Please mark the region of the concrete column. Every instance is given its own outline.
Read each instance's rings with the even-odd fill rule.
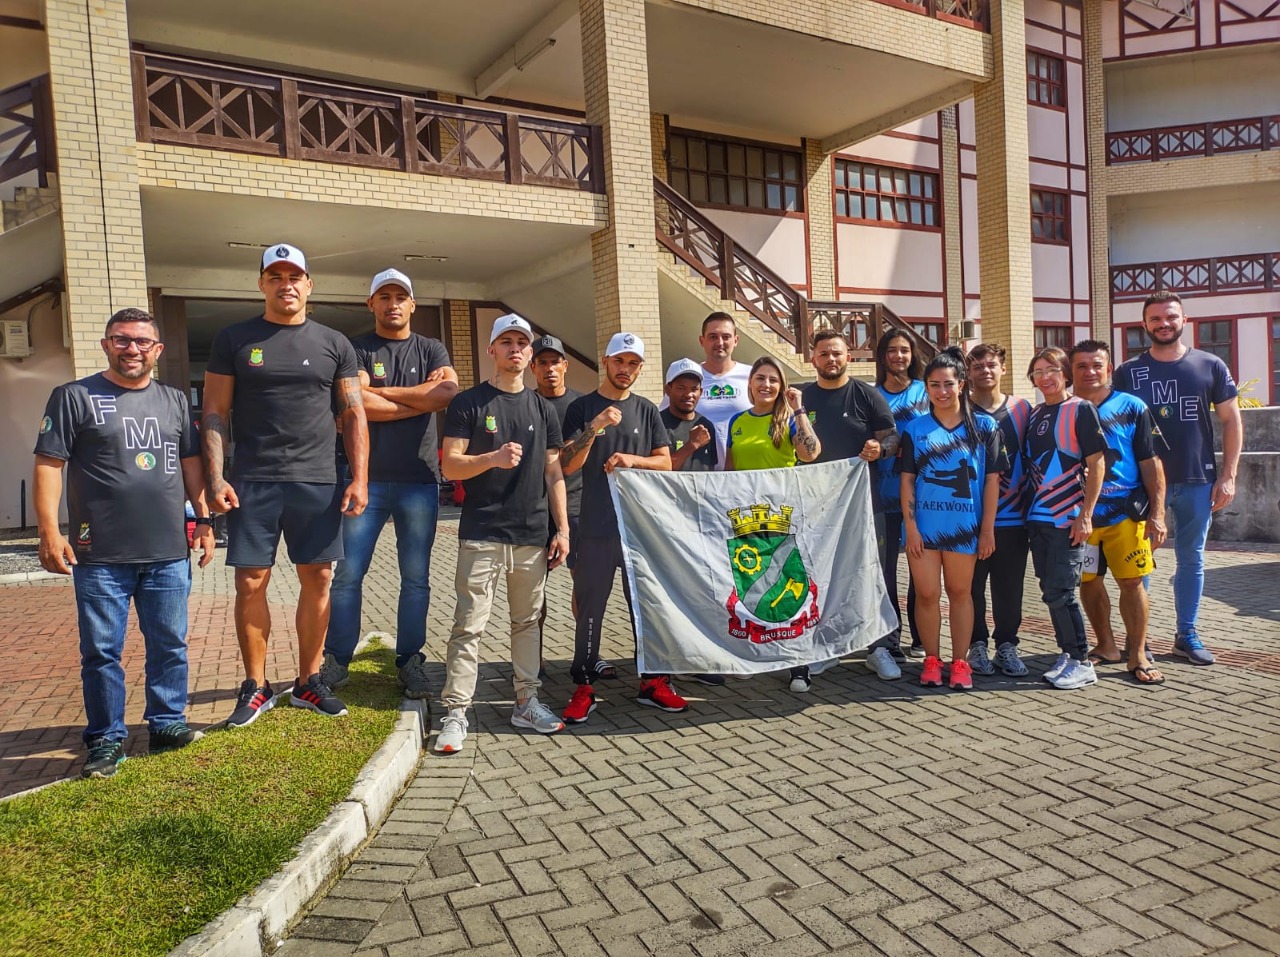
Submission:
[[[471,310],[469,300],[444,300],[442,308],[442,325],[445,336],[445,342],[458,377],[460,390],[477,385]]]
[[[833,155],[822,151],[820,140],[804,139],[804,150],[806,185],[805,190],[805,205],[808,235],[810,300],[833,301],[837,298],[836,285],[833,185],[832,171]]]
[[[659,113],[652,113],[650,120],[651,151],[654,175],[665,182],[669,182],[669,171],[667,159],[668,140],[667,135],[667,118],[665,114]]]
[[[957,106],[949,106],[939,112],[940,135],[940,185],[942,204],[945,293],[945,312],[948,323],[950,343],[960,342],[961,324],[964,319],[964,300],[962,256],[960,149]]]
[[[135,146],[136,137],[125,0],[46,0],[45,7],[64,243],[64,263],[72,339],[72,359],[77,377],[101,370],[103,360],[99,342],[106,319],[120,307],[146,307],[148,300]]]
[[[602,127],[604,175],[609,211],[609,226],[592,235],[592,249],[597,355],[602,354],[610,337],[621,330],[637,334],[646,342],[648,367],[636,391],[656,400],[662,393],[662,365],[653,192],[654,163],[651,136],[644,0],[579,0],[587,122]]]
[[[975,101],[981,306],[984,340],[1002,342],[1008,351],[1008,374],[1002,388],[1009,393],[1029,396],[1033,389],[1023,373],[1033,351],[1033,315],[1024,6],[1022,0],[998,0],[990,5],[994,74],[992,81],[975,86]]]
[[[1102,52],[1103,0],[1084,0],[1082,12],[1086,139],[1087,149],[1087,178],[1090,293],[1090,319],[1094,337],[1107,342],[1112,342],[1111,295],[1107,177],[1107,153],[1105,80]]]

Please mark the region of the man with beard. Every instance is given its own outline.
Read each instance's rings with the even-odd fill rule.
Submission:
[[[747,390],[750,365],[733,361],[733,353],[739,342],[734,319],[726,313],[718,312],[707,316],[703,323],[699,343],[704,348],[705,360],[701,365],[703,372],[699,412],[714,425],[715,471],[724,469],[728,424],[732,418],[750,406]],[[668,408],[669,398],[665,397],[660,404],[661,409]]]
[[[1143,324],[1152,347],[1115,369],[1114,388],[1138,396],[1150,407],[1169,447],[1159,451],[1167,482],[1166,500],[1176,561],[1173,583],[1176,618],[1174,653],[1196,665],[1212,665],[1215,659],[1197,634],[1197,619],[1203,588],[1203,553],[1213,513],[1229,505],[1234,498],[1239,458],[1243,443],[1243,428],[1238,403],[1236,385],[1226,364],[1212,354],[1184,345],[1181,340],[1186,321],[1180,296],[1164,290],[1148,296],[1143,305]],[[1222,435],[1222,472],[1217,473],[1213,443],[1211,415],[1217,415]]]
[[[814,335],[812,363],[818,379],[803,390],[803,403],[822,448],[815,462],[827,462],[857,457],[870,464],[897,455],[899,439],[893,414],[886,400],[873,386],[851,377],[848,369],[850,348],[843,336],[830,329]],[[891,653],[898,645],[897,633],[878,638],[869,648],[867,664],[883,680],[897,680],[902,674]],[[883,519],[875,493],[876,475],[873,471],[869,475],[878,536],[883,536]],[[808,668],[809,675],[820,673],[832,664],[828,662]]]
[[[193,504],[202,568],[214,557],[213,525],[206,508],[198,442],[185,393],[150,378],[163,347],[155,320],[140,308],[117,311],[108,321],[101,346],[108,360],[108,370],[56,388],[48,402],[35,448],[34,499],[39,535],[39,561],[48,572],[73,576],[79,626],[82,691],[87,721],[83,736],[89,752],[82,778],[110,778],[125,759],[125,675],[121,662],[132,600],[145,644],[146,707],[152,753],[185,746],[203,736],[184,721],[188,690],[187,615],[191,581],[184,498]],[[64,465],[68,471],[68,511],[72,542],[62,535],[58,521]]]

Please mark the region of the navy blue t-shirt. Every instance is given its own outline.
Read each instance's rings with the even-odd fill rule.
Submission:
[[[1021,452],[1032,407],[1027,399],[1009,395],[997,410],[990,411],[974,405],[975,413],[993,418],[1000,427],[1002,441],[1009,464],[1001,473],[999,502],[996,520],[996,527],[1021,527],[1025,521],[1027,491]]]
[[[1113,390],[1097,407],[1106,443],[1105,459],[1108,467],[1102,490],[1093,514],[1094,528],[1111,527],[1127,518],[1143,520],[1149,508],[1149,497],[1142,479],[1139,463],[1154,458],[1164,443],[1159,429],[1144,402],[1135,396]]]
[[[1237,396],[1237,387],[1226,364],[1214,354],[1190,348],[1180,359],[1168,363],[1152,359],[1149,350],[1116,368],[1113,384],[1115,389],[1138,396],[1147,404],[1167,443],[1167,449],[1158,449],[1169,484],[1206,484],[1216,481],[1211,405],[1231,400]]]
[[[1029,500],[1026,522],[1067,528],[1079,513],[1084,498],[1085,462],[1091,456],[1107,449],[1096,407],[1084,400],[1070,397],[1056,404],[1043,403],[1035,407],[1029,418],[1023,449]]]

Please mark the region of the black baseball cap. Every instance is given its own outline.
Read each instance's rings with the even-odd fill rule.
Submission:
[[[559,354],[563,357],[568,357],[563,344],[559,338],[549,335],[545,335],[533,342],[533,356],[535,357],[542,352],[550,350]]]

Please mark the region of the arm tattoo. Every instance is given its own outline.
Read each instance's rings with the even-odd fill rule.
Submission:
[[[349,409],[363,404],[362,392],[359,377],[350,377],[337,380],[338,396],[338,408],[339,414]]]
[[[230,437],[229,425],[222,415],[212,412],[206,412],[201,419],[201,428],[203,459],[207,488],[212,493],[222,481],[225,449]]]
[[[561,462],[569,462],[592,445],[596,433],[588,426],[580,435],[561,450]]]
[[[810,454],[815,454],[816,446],[816,440],[814,436],[811,432],[805,431],[800,437],[802,447]]]

